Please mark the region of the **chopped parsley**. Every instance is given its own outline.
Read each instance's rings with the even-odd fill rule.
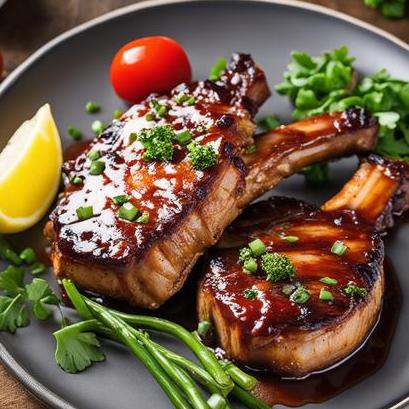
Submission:
[[[168,125],[163,126],[157,126],[151,129],[145,129],[139,132],[137,136],[137,140],[141,142],[145,149],[145,152],[143,156],[144,160],[149,161],[157,160],[158,161],[170,161],[173,156],[173,148],[174,130]]]
[[[257,297],[258,293],[259,292],[255,289],[247,289],[243,291],[243,296],[248,299],[255,299]]]
[[[190,160],[194,169],[199,170],[204,170],[209,168],[217,164],[218,160],[218,154],[210,144],[206,144],[202,145],[197,142],[193,142],[186,146],[189,152],[188,157]]]
[[[366,289],[362,287],[358,287],[355,283],[351,282],[348,283],[348,284],[343,290],[346,295],[349,295],[353,297],[357,297],[362,298],[366,297],[367,293],[367,291]]]

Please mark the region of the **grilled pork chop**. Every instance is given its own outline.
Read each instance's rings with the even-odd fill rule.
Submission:
[[[213,322],[220,346],[225,350],[228,356],[250,366],[269,368],[284,376],[300,377],[328,367],[346,357],[362,344],[376,323],[381,308],[384,283],[383,261],[384,253],[380,232],[393,225],[393,216],[400,214],[409,207],[409,166],[400,162],[392,162],[371,155],[368,160],[363,161],[358,171],[340,192],[320,209],[298,200],[278,197],[250,206],[238,220],[226,231],[222,246],[228,246],[230,242],[234,247],[211,250],[199,290],[198,307],[200,319]],[[256,238],[262,239],[269,251],[287,256],[296,270],[291,277],[277,281],[267,280],[259,259],[257,273],[246,274],[239,259],[239,249]]]
[[[46,234],[51,242],[51,257],[57,278],[70,277],[82,288],[110,297],[124,299],[137,306],[155,308],[171,297],[183,284],[187,275],[203,251],[217,241],[225,228],[240,212],[245,203],[240,200],[245,192],[247,167],[242,160],[254,163],[249,177],[258,185],[252,196],[271,187],[283,177],[314,161],[370,149],[375,145],[377,125],[363,110],[351,110],[345,113],[325,116],[293,126],[261,138],[260,153],[277,155],[277,159],[269,169],[270,177],[264,178],[261,185],[256,176],[257,159],[252,155],[245,156],[245,147],[253,143],[254,123],[251,118],[269,94],[264,74],[248,55],[235,54],[229,66],[217,82],[208,81],[178,86],[169,96],[151,97],[146,101],[133,107],[119,119],[115,121],[77,158],[64,164],[66,190],[46,227]],[[135,138],[143,129],[169,125],[177,132],[188,129],[197,143],[212,145],[218,156],[217,164],[204,170],[194,170],[185,146],[175,145],[173,158],[166,162],[144,160],[144,147]],[[150,216],[146,223],[130,222],[119,217],[118,206],[112,199],[125,193],[134,207]],[[105,168],[97,175],[90,175],[91,160],[88,153],[98,151]],[[77,209],[93,205],[91,216],[85,220],[78,220]],[[166,106],[164,113],[152,112],[152,105],[157,107]],[[286,133],[292,142],[278,141]],[[324,150],[315,144],[315,139],[326,146]],[[74,185],[80,178],[84,182]]]

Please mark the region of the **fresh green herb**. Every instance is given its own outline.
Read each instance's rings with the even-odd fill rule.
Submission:
[[[266,247],[262,240],[261,240],[257,238],[249,243],[248,246],[252,252],[255,257],[260,256],[266,252]]]
[[[91,162],[90,171],[90,175],[95,175],[93,176],[99,175],[104,172],[105,168],[105,162],[100,160],[95,160]]]
[[[319,298],[320,300],[325,301],[333,301],[334,299],[334,297],[330,291],[324,288],[323,287],[320,291]]]
[[[254,273],[256,272],[258,267],[256,259],[255,259],[251,257],[244,261],[243,266],[243,268],[244,272],[249,273]]]
[[[24,272],[23,268],[12,265],[9,265],[5,270],[0,273],[0,289],[6,292],[7,296],[14,296],[19,294],[24,291],[24,285],[23,281],[24,277]]]
[[[93,150],[92,150],[88,152],[87,157],[92,161],[98,160],[101,156],[99,151]]]
[[[0,332],[4,331],[11,333],[15,333],[16,329],[19,328],[28,326],[30,322],[27,309],[22,295],[19,294],[13,298],[2,296],[0,294]]]
[[[170,126],[166,125],[167,126],[157,126],[151,129],[145,129],[140,132],[137,137],[144,147],[145,151],[143,158],[147,161],[157,160],[160,161],[171,161],[173,154],[173,147],[174,131]]]
[[[121,219],[123,219],[127,220],[131,222],[135,220],[140,213],[140,212],[132,203],[128,202],[122,205],[119,209],[118,214]]]
[[[265,130],[271,130],[276,128],[280,126],[280,122],[279,118],[275,115],[267,115],[258,121],[257,125]]]
[[[90,101],[86,103],[85,108],[86,112],[90,114],[96,113],[100,111],[100,106],[96,103],[92,101]]]
[[[290,235],[288,236],[283,236],[281,237],[282,239],[288,241],[286,242],[294,243],[298,241],[299,239],[299,237]]]
[[[364,0],[364,4],[369,7],[374,8],[380,10],[384,17],[393,19],[396,18],[402,18],[406,15],[407,0]]]
[[[48,282],[43,279],[39,278],[34,278],[32,282],[26,286],[26,291],[27,299],[32,303],[32,307],[33,313],[38,320],[46,320],[52,315],[52,311],[45,306],[50,305],[59,305],[59,300],[50,288]]]
[[[196,102],[196,100],[194,96],[190,96],[186,101],[186,104],[189,106],[191,106],[195,104]]]
[[[202,337],[205,337],[211,328],[211,323],[208,321],[200,321],[198,324],[197,330],[198,334]]]
[[[75,175],[77,176],[75,176],[71,179],[71,183],[75,185],[82,185],[84,181],[84,178],[81,176]]]
[[[227,68],[227,60],[223,58],[219,58],[214,64],[211,68],[209,74],[209,79],[213,81],[219,80],[221,76],[223,71]]]
[[[183,93],[181,93],[174,97],[175,101],[178,105],[181,105],[188,100],[189,100],[190,97],[191,96]]]
[[[362,298],[366,297],[367,293],[367,291],[366,289],[362,287],[358,287],[355,283],[351,282],[349,282],[347,286],[343,289],[344,293],[351,296],[355,296],[361,298]]]
[[[146,224],[149,222],[150,214],[146,211],[144,211],[136,220],[137,223]]]
[[[31,266],[31,272],[34,276],[43,274],[46,270],[46,266],[43,263],[37,262]]]
[[[255,299],[257,297],[258,293],[258,291],[254,289],[247,289],[243,291],[243,296],[248,299]]]
[[[283,254],[275,253],[266,253],[261,256],[261,264],[262,270],[267,274],[267,280],[275,282],[282,280],[287,279],[293,276],[295,272],[295,268],[288,256]]]
[[[152,100],[150,104],[151,106],[159,117],[162,118],[166,117],[168,113],[168,108],[167,106],[162,104],[158,101],[156,100]]]
[[[100,344],[94,332],[98,325],[96,320],[87,320],[63,328],[53,334],[56,341],[56,346],[55,359],[58,365],[65,371],[69,373],[76,373],[82,371],[94,363],[103,361],[106,358],[100,349]]]
[[[76,141],[78,141],[82,139],[82,133],[78,128],[71,126],[70,126],[67,131],[68,131],[69,137],[70,135],[72,139]]]
[[[302,285],[298,286],[296,290],[291,294],[290,299],[293,302],[298,304],[302,304],[306,303],[309,299],[310,298],[310,294]]]
[[[105,124],[100,120],[96,120],[92,123],[91,128],[95,135],[99,136],[103,131],[105,128]]]
[[[20,259],[24,261],[24,263],[29,265],[35,262],[36,260],[36,255],[33,249],[31,248],[25,248],[20,254]]]
[[[11,247],[9,243],[1,236],[0,237],[0,259],[7,261],[6,260],[6,255],[7,249],[11,249]]]
[[[313,186],[318,186],[322,185],[326,183],[330,180],[330,171],[328,163],[320,163],[303,168],[300,173],[303,174],[307,183]]]
[[[148,112],[145,116],[145,120],[151,122],[149,121],[154,121],[156,118],[155,114],[151,112]]]
[[[133,144],[138,138],[138,137],[137,133],[133,132],[129,134],[129,144]]]
[[[119,205],[121,205],[129,201],[129,196],[125,194],[121,194],[123,195],[119,195],[112,198],[114,204]]]
[[[217,164],[218,160],[218,155],[214,148],[209,144],[202,145],[197,142],[193,142],[186,146],[190,154],[188,156],[191,162],[194,169],[199,170],[204,170],[209,168]]]
[[[286,284],[282,286],[282,291],[285,295],[289,296],[296,290],[297,286],[292,284]]]
[[[94,213],[93,212],[93,206],[83,206],[76,209],[76,213],[79,220],[82,221],[86,220],[92,217],[93,217]]]
[[[347,249],[347,247],[342,241],[338,240],[334,242],[331,248],[331,253],[335,254],[338,256],[342,256],[346,253]]]
[[[185,130],[181,132],[180,132],[175,135],[175,140],[176,138],[177,143],[183,146],[189,144],[191,141],[193,137],[192,133],[190,131],[186,130]]]
[[[257,145],[255,144],[250,144],[252,145],[248,145],[245,150],[246,154],[252,154],[256,152],[257,150]]]
[[[124,113],[120,110],[115,110],[113,113],[113,118],[115,119],[119,119],[123,114]]]
[[[328,277],[324,277],[319,280],[319,281],[327,285],[333,285],[333,286],[338,284],[338,281],[336,279]]]
[[[5,248],[4,259],[7,261],[17,266],[19,266],[23,264],[23,262],[20,258],[17,253],[10,248],[7,248],[6,250]]]

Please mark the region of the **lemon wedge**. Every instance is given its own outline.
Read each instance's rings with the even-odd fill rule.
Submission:
[[[25,122],[19,127],[0,154],[0,233],[15,233],[28,229],[39,221],[46,213],[55,198],[60,182],[62,162],[62,151],[60,138],[49,104],[41,107],[33,118]]]

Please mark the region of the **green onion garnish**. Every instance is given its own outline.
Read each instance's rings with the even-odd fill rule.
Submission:
[[[93,150],[89,152],[88,151],[87,157],[92,161],[99,159],[101,157],[99,152],[94,150]]]
[[[78,128],[71,126],[68,129],[68,133],[71,137],[73,140],[77,141],[81,140],[82,136],[82,133]]]
[[[327,301],[333,301],[334,299],[334,298],[331,292],[324,288],[323,287],[320,291],[319,298],[320,300]]]
[[[90,174],[93,175],[100,175],[105,169],[105,162],[98,160],[94,160],[96,161],[92,161],[90,169]]]
[[[144,211],[141,216],[139,216],[136,220],[137,223],[147,224],[149,221],[150,214],[146,211]]]
[[[93,215],[93,207],[91,206],[84,206],[76,209],[76,213],[78,217],[78,219],[82,221],[91,218]]]
[[[255,273],[257,270],[258,265],[257,264],[256,259],[255,259],[251,257],[244,261],[243,266],[244,272],[249,273]]]
[[[75,176],[71,179],[71,183],[75,185],[82,185],[83,183],[83,179],[84,181],[83,177],[79,176]]]
[[[150,112],[146,114],[145,117],[146,121],[151,121],[155,120],[156,117],[155,114],[154,114]]]
[[[140,213],[140,211],[134,206],[129,202],[125,202],[119,209],[118,214],[121,219],[124,219],[130,221],[134,221],[136,218]]]
[[[344,293],[351,296],[356,296],[362,298],[363,298],[367,295],[367,291],[366,289],[362,287],[358,287],[355,283],[351,282],[349,282],[347,286],[343,289]]]
[[[223,58],[219,58],[214,64],[211,68],[209,74],[209,79],[213,81],[219,80],[222,73],[227,67],[227,60]]]
[[[46,270],[46,266],[42,263],[37,262],[32,265],[31,270],[32,275],[38,275],[43,274]]]
[[[298,241],[299,239],[299,237],[295,236],[283,236],[282,239],[287,241],[291,243],[294,243]]]
[[[301,286],[300,286],[291,294],[290,299],[291,301],[296,303],[299,304],[303,304],[308,301],[310,297],[310,293],[305,289]]]
[[[178,143],[183,146],[188,144],[192,140],[193,136],[190,131],[186,130],[185,130],[181,132],[180,132],[175,135],[175,138]]]
[[[25,248],[20,254],[20,259],[24,261],[27,265],[34,263],[36,260],[36,255],[33,249],[31,248]]]
[[[133,132],[129,134],[129,142],[130,144],[134,143],[137,139],[137,133]]]
[[[105,125],[101,120],[97,120],[93,122],[91,126],[93,132],[98,136],[102,133],[105,127]]]
[[[337,240],[338,241],[335,241],[331,248],[331,253],[338,255],[336,256],[340,256],[344,255],[347,250],[347,246],[341,241]]]
[[[182,94],[182,93],[175,97],[175,102],[179,105],[181,105],[188,100],[189,100],[190,96],[186,94]]]
[[[257,297],[258,293],[258,291],[254,289],[247,289],[243,291],[243,296],[248,299],[253,299]]]
[[[208,321],[201,321],[198,323],[197,332],[201,337],[207,336],[206,335],[211,327],[211,323]]]
[[[248,246],[251,250],[254,256],[260,256],[266,252],[266,247],[262,240],[261,240],[257,238],[249,243]]]
[[[113,113],[113,117],[114,119],[118,119],[122,116],[123,112],[119,110],[115,110]]]
[[[23,262],[17,253],[12,250],[13,249],[8,248],[6,250],[5,248],[4,256],[5,260],[6,260],[13,264],[17,266],[20,266]]]
[[[327,285],[337,285],[338,283],[338,281],[336,279],[328,277],[324,277],[319,280],[319,281]]]
[[[166,116],[168,112],[168,107],[164,105],[162,105],[159,101],[155,100],[152,100],[151,103],[152,108],[156,111],[157,115],[162,118],[166,117]]]
[[[193,96],[190,97],[186,100],[186,104],[190,106],[194,105],[196,101],[195,97]]]
[[[86,103],[85,108],[86,112],[90,114],[96,113],[100,111],[100,106],[96,103],[92,101],[90,101]]]
[[[121,205],[129,201],[129,196],[125,194],[121,195],[119,195],[112,198],[113,202],[117,205]]]

